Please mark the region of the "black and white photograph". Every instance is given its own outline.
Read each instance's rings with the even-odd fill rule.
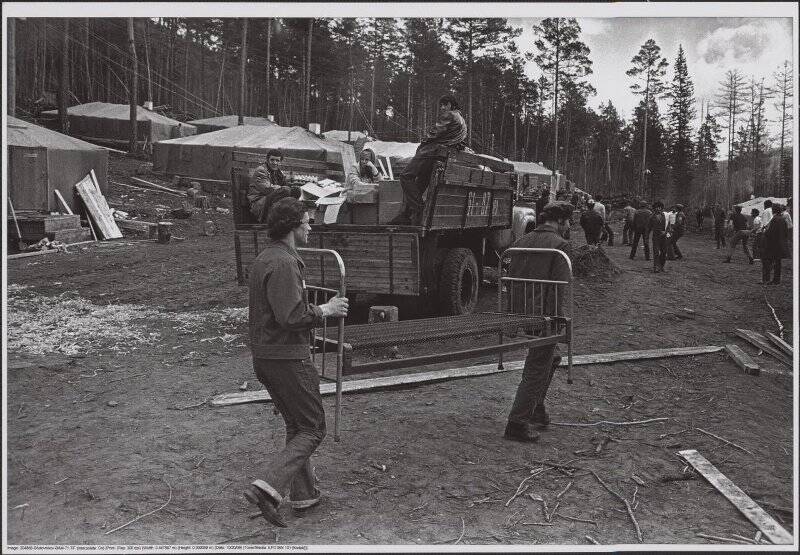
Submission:
[[[798,256],[796,231],[798,10],[794,2],[435,3],[5,2],[2,15],[3,83],[2,430],[2,551],[6,553],[424,552],[797,551],[798,545]]]

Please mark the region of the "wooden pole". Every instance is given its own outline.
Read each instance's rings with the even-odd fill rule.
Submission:
[[[86,95],[85,99],[87,102],[91,102],[93,97],[92,76],[90,66],[90,51],[89,47],[90,43],[90,18],[84,18],[84,59],[86,83]]]
[[[307,51],[306,58],[305,96],[304,109],[304,125],[307,129],[310,117],[310,93],[311,71],[311,51],[314,19],[309,17],[308,24]]]
[[[271,49],[272,21],[273,22],[272,18],[267,18],[267,32],[266,55],[265,82],[266,108],[265,116],[270,115],[270,87],[271,69],[270,65]]]
[[[243,17],[242,24],[242,40],[240,70],[240,91],[239,100],[238,121],[238,125],[244,125],[245,97],[247,49],[247,38],[248,20]]]
[[[8,53],[8,64],[7,68],[8,74],[8,112],[12,117],[16,115],[16,71],[15,38],[15,18],[8,18],[7,23],[7,31],[8,41],[7,45]]]
[[[60,126],[62,133],[68,133],[69,124],[67,110],[67,99],[69,60],[68,55],[68,43],[69,21],[66,17],[63,21],[61,56],[61,68],[60,72],[58,104]]]
[[[136,150],[137,136],[137,107],[138,103],[137,99],[138,77],[138,61],[136,53],[134,23],[133,18],[128,18],[127,22],[129,43],[129,51],[132,61],[129,77],[129,89],[130,121],[129,148],[129,152],[133,152]]]

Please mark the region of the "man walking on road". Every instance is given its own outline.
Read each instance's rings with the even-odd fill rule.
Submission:
[[[714,238],[716,242],[716,248],[718,249],[726,246],[725,235],[725,211],[718,203],[713,210],[714,230]]]
[[[771,208],[773,213],[769,224],[765,226],[761,256],[762,268],[762,284],[769,285],[779,285],[781,278],[781,260],[789,255],[789,230],[787,221],[782,216],[783,206],[775,203]]]
[[[533,424],[544,428],[549,424],[550,418],[545,409],[544,401],[555,370],[561,361],[556,345],[529,348],[522,375],[508,419],[504,438],[522,442],[535,442],[540,435],[532,429]],[[546,205],[542,213],[542,223],[515,243],[512,247],[558,249],[569,255],[570,243],[564,238],[569,227],[573,206],[565,202],[556,202]],[[548,260],[544,263],[541,254],[526,256],[522,255],[512,258],[508,276],[559,281],[569,281],[570,271],[568,264],[560,254],[547,253]],[[542,306],[542,314],[555,314],[562,315],[565,304],[564,287],[560,285],[555,291],[552,285],[544,289],[534,288],[534,302],[525,306]],[[523,294],[514,299],[521,305],[514,310],[525,313]]]
[[[748,259],[749,264],[753,264],[753,258],[748,247],[749,233],[747,227],[747,219],[742,212],[742,207],[738,205],[734,207],[734,212],[729,219],[732,222],[734,234],[729,243],[727,256],[724,262],[729,264],[732,258],[733,252],[737,244],[741,242],[743,250]]]
[[[634,214],[633,227],[634,234],[629,258],[633,260],[635,257],[640,237],[644,246],[645,260],[650,261],[650,241],[649,237],[650,231],[650,221],[652,214],[645,202],[642,202]]]
[[[592,245],[598,245],[600,241],[600,236],[603,226],[603,222],[602,218],[593,208],[593,202],[590,201],[586,210],[583,211],[580,217],[579,223],[585,234],[587,244]]]
[[[281,527],[287,526],[277,511],[289,490],[292,508],[306,510],[319,502],[320,495],[309,459],[321,443],[326,433],[325,417],[319,389],[319,376],[310,358],[309,329],[322,325],[326,317],[341,318],[348,314],[348,299],[338,296],[319,306],[309,304],[304,289],[304,264],[295,247],[307,244],[310,227],[307,209],[300,200],[285,197],[272,205],[267,220],[268,234],[271,240],[252,264],[249,285],[249,330],[254,369],[258,379],[265,387],[285,422],[286,440],[284,449],[270,458],[265,466],[264,479],[255,480],[243,494],[250,502],[257,505],[268,522]]]
[[[667,241],[671,239],[671,229],[667,215],[664,211],[664,207],[662,201],[656,201],[653,205],[653,214],[650,221],[650,227],[652,231],[653,255],[653,269],[654,273],[664,272],[665,260],[666,262]]]
[[[633,221],[636,210],[630,201],[627,201],[625,207],[623,208],[624,218],[624,224],[622,233],[623,237],[623,245],[631,245],[633,234]]]

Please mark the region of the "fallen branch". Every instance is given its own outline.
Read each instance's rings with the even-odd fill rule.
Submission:
[[[746,545],[752,543],[732,538],[728,538],[719,536],[709,535],[701,533],[696,533],[696,536],[701,538],[732,543],[740,544],[744,544]]]
[[[699,428],[695,427],[695,429],[705,434],[715,438],[725,443],[743,451],[751,455],[752,456],[756,456],[752,452],[740,446],[721,437],[709,432]]]
[[[164,482],[168,485],[169,489],[169,493],[168,500],[162,505],[156,509],[155,509],[137,517],[120,526],[117,527],[105,533],[107,535],[126,527],[142,519],[163,509],[170,503],[172,495],[172,488],[170,484],[164,480]]]
[[[169,410],[184,410],[201,406],[207,403],[211,398],[211,396],[210,396],[205,399],[195,404],[179,407],[180,406],[168,407]]]
[[[518,524],[526,525],[545,526],[554,526],[554,524],[553,523],[543,522],[522,522]]]
[[[579,423],[557,422],[551,422],[551,425],[581,427],[590,427],[600,425],[610,425],[621,426],[645,424],[655,422],[668,420],[668,417],[659,417],[661,418],[656,418],[638,421],[621,422],[603,421],[592,423]]]
[[[638,540],[641,544],[643,542],[642,533],[638,523],[633,513],[630,503],[618,493],[613,490],[601,479],[597,473],[592,470],[590,471],[606,490],[623,502],[627,510],[629,516],[635,528]]]
[[[567,493],[569,489],[573,486],[574,482],[570,481],[567,485],[556,497],[556,499],[560,499],[563,495]]]
[[[461,518],[462,528],[461,534],[458,539],[454,542],[454,544],[458,544],[463,538],[465,533],[465,522],[462,516]]]
[[[750,538],[745,537],[734,533],[730,535],[735,538],[739,539],[748,543],[758,545],[759,542],[756,541]]]
[[[554,516],[557,516],[565,519],[568,520],[592,524],[597,527],[598,525],[596,521],[587,519],[583,519],[566,515],[556,512]]]
[[[766,293],[766,289],[763,293],[765,302],[771,311],[773,318],[776,322],[778,326],[778,336],[781,340],[783,339],[784,327],[782,323],[778,317],[774,308],[769,302]]]
[[[767,501],[759,500],[755,500],[758,504],[771,508],[776,511],[782,512],[788,514],[794,514],[793,508],[784,507],[776,505]]]
[[[600,543],[591,536],[590,535],[586,535],[585,538],[593,544],[598,545],[600,545]]]
[[[508,507],[511,502],[526,491],[528,487],[523,488],[527,481],[545,472],[548,469],[541,469],[537,471],[531,471],[530,475],[521,481],[514,495],[506,502],[505,506]]]

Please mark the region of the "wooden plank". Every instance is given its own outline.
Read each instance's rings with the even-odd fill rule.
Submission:
[[[37,251],[8,255],[6,260],[11,260],[30,257],[51,254],[60,252],[56,249],[47,249],[45,250]]]
[[[156,238],[158,224],[154,223],[134,220],[117,220],[117,224],[119,228],[148,234],[148,238]]]
[[[90,218],[94,220],[97,225],[98,230],[102,237],[106,239],[111,239],[122,238],[123,236],[112,216],[112,212],[101,192],[96,187],[90,175],[85,177],[82,181],[74,186],[86,206]]]
[[[67,214],[72,215],[73,213],[72,211],[66,202],[61,193],[58,189],[55,189],[54,192],[55,195],[60,204],[62,205],[65,210]]]
[[[145,187],[162,191],[168,192],[176,195],[183,196],[187,196],[186,192],[181,191],[160,185],[147,181],[143,179],[132,176],[129,178],[136,183]]]
[[[752,358],[736,345],[732,344],[725,344],[725,350],[729,355],[744,372],[749,375],[760,375],[760,367]]]
[[[767,332],[766,335],[769,340],[789,357],[793,357],[793,347],[785,341],[771,332]]]
[[[690,449],[681,451],[677,453],[682,457],[724,496],[774,544],[780,545],[793,544],[793,536],[788,532],[745,493],[696,450]]]
[[[790,359],[783,353],[768,343],[764,337],[754,331],[737,328],[734,333],[741,338],[744,339],[788,366],[792,368],[792,360]]]
[[[504,370],[499,370],[496,363],[492,363],[462,368],[449,369],[418,373],[367,379],[349,380],[342,383],[343,392],[357,392],[401,385],[430,383],[436,381],[466,377],[472,377],[521,370],[524,365],[524,360],[504,362]],[[631,360],[637,359],[662,358],[719,352],[723,347],[713,346],[634,351],[573,356],[573,366]],[[212,406],[223,406],[272,401],[265,389],[260,391],[238,392],[218,395],[211,400]],[[326,383],[320,385],[320,394],[325,395],[335,394],[335,384]],[[567,367],[567,361],[565,357],[559,366]]]
[[[461,151],[456,151],[441,145],[436,152],[436,156],[446,156],[460,162],[486,166],[496,171],[505,172],[513,172],[513,164],[493,159],[477,154],[472,154]]]

